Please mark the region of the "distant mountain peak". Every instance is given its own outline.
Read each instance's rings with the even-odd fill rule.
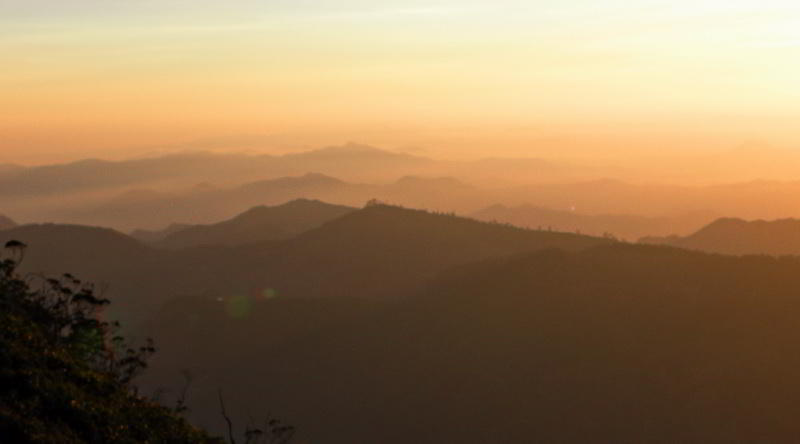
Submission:
[[[319,180],[332,181],[341,182],[341,180],[325,174],[316,172],[309,172],[300,177],[303,179],[308,179]]]
[[[470,186],[453,177],[428,177],[413,175],[409,175],[399,178],[396,182],[397,185],[422,185],[424,186],[431,185],[457,187],[468,187]]]
[[[331,157],[350,156],[356,159],[381,159],[385,158],[390,159],[412,161],[423,161],[428,159],[426,158],[406,153],[393,151],[355,142],[349,142],[342,145],[331,146],[309,151],[300,152],[289,156],[307,157],[311,158],[318,157],[322,158]]]
[[[215,245],[233,246],[289,239],[305,231],[312,229],[355,210],[354,208],[326,203],[318,200],[300,198],[275,206],[256,206],[230,219],[215,224],[191,226],[168,235],[156,244],[171,249]]]
[[[289,208],[293,207],[296,208],[300,207],[321,206],[325,206],[332,205],[317,199],[302,198],[298,198],[289,201],[283,204],[275,206],[275,208]],[[267,208],[267,206],[263,206],[261,207]]]
[[[301,152],[296,154],[344,154],[385,153],[389,153],[389,152],[373,146],[353,142],[349,142],[342,145],[335,145],[321,148],[314,150]]]
[[[273,206],[263,205],[259,205],[249,209],[231,219],[227,222],[238,220],[269,212],[286,211],[305,211],[323,208],[350,208],[342,206],[331,204],[316,199],[298,198],[286,202],[282,204]]]
[[[0,230],[3,230],[13,228],[17,226],[17,225],[13,220],[8,217],[1,214],[0,215]]]
[[[719,218],[697,232],[696,234],[704,232],[724,230],[732,229],[753,231],[758,230],[796,230],[800,231],[800,219],[789,218],[770,220],[753,220],[749,221],[738,218]]]
[[[748,225],[750,222],[744,220],[739,218],[727,217],[723,217],[715,220],[701,230],[700,231],[722,227],[736,226],[739,227]]]
[[[327,148],[333,150],[352,151],[373,152],[384,152],[386,151],[373,146],[352,141],[349,141],[342,145]]]
[[[796,219],[758,220],[749,221],[737,218],[719,218],[696,232],[686,237],[652,238],[642,239],[646,243],[665,244],[685,248],[725,254],[747,254],[800,255],[800,220]]]

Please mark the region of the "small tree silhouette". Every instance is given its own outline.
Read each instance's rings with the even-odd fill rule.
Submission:
[[[263,426],[257,427],[251,423],[246,426],[244,434],[244,440],[245,444],[287,444],[291,442],[294,437],[296,429],[269,415],[263,420]],[[220,407],[220,412],[227,425],[229,444],[236,444],[236,440],[234,434],[234,427],[233,422],[227,412],[222,394],[222,390],[218,390],[218,396]]]
[[[5,248],[11,252],[11,258],[0,259],[0,309],[13,307],[24,309],[31,322],[44,332],[48,342],[57,348],[68,351],[69,355],[87,369],[107,376],[137,400],[145,400],[137,396],[137,388],[131,383],[147,366],[148,359],[156,350],[152,340],[148,338],[143,346],[132,346],[119,334],[120,326],[119,322],[107,322],[102,319],[102,311],[111,301],[96,294],[94,286],[80,280],[68,273],[56,278],[49,278],[38,275],[31,275],[24,279],[17,274],[19,264],[24,257],[26,245],[18,240],[5,243]],[[268,416],[261,428],[247,426],[245,433],[245,444],[289,444],[294,434],[294,428]],[[187,394],[193,379],[191,373],[184,371],[185,384],[179,395],[172,414],[180,414],[187,410]],[[219,395],[222,412],[228,424],[230,444],[235,444],[232,420],[227,416],[221,391]],[[37,283],[40,289],[34,291],[30,288]]]

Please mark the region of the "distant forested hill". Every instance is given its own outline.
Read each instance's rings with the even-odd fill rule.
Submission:
[[[172,223],[165,228],[152,230],[142,229],[135,229],[130,232],[130,236],[142,242],[151,244],[162,241],[168,236],[179,231],[181,231],[193,226],[192,224],[176,223]]]
[[[71,225],[27,225],[0,232],[0,241],[19,240],[29,245],[22,271],[47,274],[70,272],[107,288],[107,295],[116,303],[110,308],[133,323],[144,319],[150,311],[173,297],[199,294],[224,298],[269,292],[288,297],[352,297],[374,299],[389,299],[406,297],[421,288],[430,277],[452,266],[499,256],[548,248],[580,249],[606,243],[610,241],[576,234],[542,232],[480,222],[468,219],[382,205],[346,212],[339,207],[324,207],[345,214],[287,240],[262,242],[235,247],[215,246],[190,248],[174,251],[153,248],[113,230]]]
[[[166,308],[157,324],[184,364],[206,380],[193,388],[193,418],[214,426],[215,401],[211,387],[222,382],[231,383],[230,396],[244,412],[267,399],[299,429],[302,440],[321,443],[458,443],[600,442],[695,443],[794,442],[800,431],[794,408],[800,398],[800,359],[795,351],[800,329],[800,260],[763,257],[726,257],[661,247],[613,245],[572,252],[550,250],[465,265],[440,274],[428,288],[401,302],[370,307],[352,300],[252,300],[250,305],[185,299]],[[214,337],[212,342],[180,351],[193,337]],[[171,374],[156,364],[153,377],[168,380]]]
[[[349,182],[320,173],[308,173],[297,176],[286,176],[255,181],[236,186],[224,187],[205,184],[179,191],[157,191],[146,189],[129,190],[125,192],[74,204],[39,210],[47,212],[49,220],[68,221],[74,223],[107,226],[125,230],[140,229],[153,230],[176,222],[188,224],[206,224],[230,218],[256,206],[276,206],[292,200],[310,199],[352,206],[361,206],[367,201],[374,198],[396,203],[409,203],[416,208],[470,208],[476,205],[485,205],[493,201],[493,197],[473,187],[455,180],[443,178],[405,177],[386,184],[369,184]]]
[[[233,246],[259,242],[289,239],[295,236],[355,210],[351,207],[327,204],[323,202],[304,199],[297,199],[281,205],[271,207],[263,206],[255,207],[229,220],[211,225],[199,225],[176,230],[153,245],[173,249],[200,246],[216,245]]]
[[[576,231],[595,236],[610,235],[628,240],[636,240],[644,236],[664,235],[690,233],[713,219],[711,215],[704,213],[694,213],[670,217],[650,217],[621,214],[604,214],[592,215],[571,211],[562,211],[528,205],[512,207],[501,205],[494,205],[472,214],[476,219],[490,221],[507,222],[518,226],[545,229],[551,228],[558,231]]]
[[[678,247],[719,253],[740,255],[748,254],[791,255],[800,255],[800,220],[795,219],[745,221],[740,219],[727,218],[717,220],[696,232],[686,237],[646,237],[641,239],[641,243],[669,245]]]
[[[800,399],[800,360],[794,351],[800,331],[800,258],[716,255],[662,246],[632,245],[568,233],[531,230],[372,202],[284,240],[170,250],[153,248],[113,230],[65,225],[28,225],[0,232],[0,243],[13,238],[28,243],[23,272],[72,272],[109,287],[98,286],[117,306],[117,314],[136,316],[137,334],[153,336],[162,347],[141,383],[144,391],[179,385],[181,367],[194,375],[189,401],[192,422],[222,433],[217,390],[223,386],[232,414],[240,418],[261,410],[265,402],[299,431],[298,442],[339,443],[632,442],[672,443],[793,442],[800,432],[793,408]]]
[[[287,241],[268,246],[256,245],[240,248],[236,254],[249,264],[257,264],[256,281],[275,289],[281,294],[309,297],[357,297],[374,299],[407,297],[419,289],[429,278],[450,267],[475,261],[550,248],[577,250],[612,242],[604,239],[567,233],[539,231],[477,221],[465,218],[379,204],[350,213]]]
[[[12,228],[16,226],[16,223],[8,217],[1,214],[0,215],[0,230],[3,230]]]

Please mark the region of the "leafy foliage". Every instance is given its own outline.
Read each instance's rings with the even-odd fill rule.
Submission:
[[[117,443],[142,442],[221,442],[194,428],[172,410],[135,394],[129,382],[146,367],[146,358],[155,351],[151,341],[140,347],[129,346],[121,336],[114,334],[119,325],[102,320],[102,310],[110,301],[95,294],[94,288],[67,274],[58,279],[31,277],[24,278],[16,272],[18,262],[24,252],[24,243],[7,244],[14,258],[0,260],[0,436],[6,442],[41,442],[50,443],[112,442]]]

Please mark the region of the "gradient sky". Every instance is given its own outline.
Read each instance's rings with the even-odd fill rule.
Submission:
[[[274,135],[281,140],[336,143],[351,139],[397,146],[422,145],[449,154],[482,155],[497,150],[515,154],[541,155],[543,149],[600,150],[694,149],[727,146],[754,139],[800,148],[800,2],[789,0],[647,0],[473,1],[241,0],[0,0],[0,162],[39,162],[95,155],[110,157],[144,152],[147,147],[167,146],[191,140],[242,135]]]

